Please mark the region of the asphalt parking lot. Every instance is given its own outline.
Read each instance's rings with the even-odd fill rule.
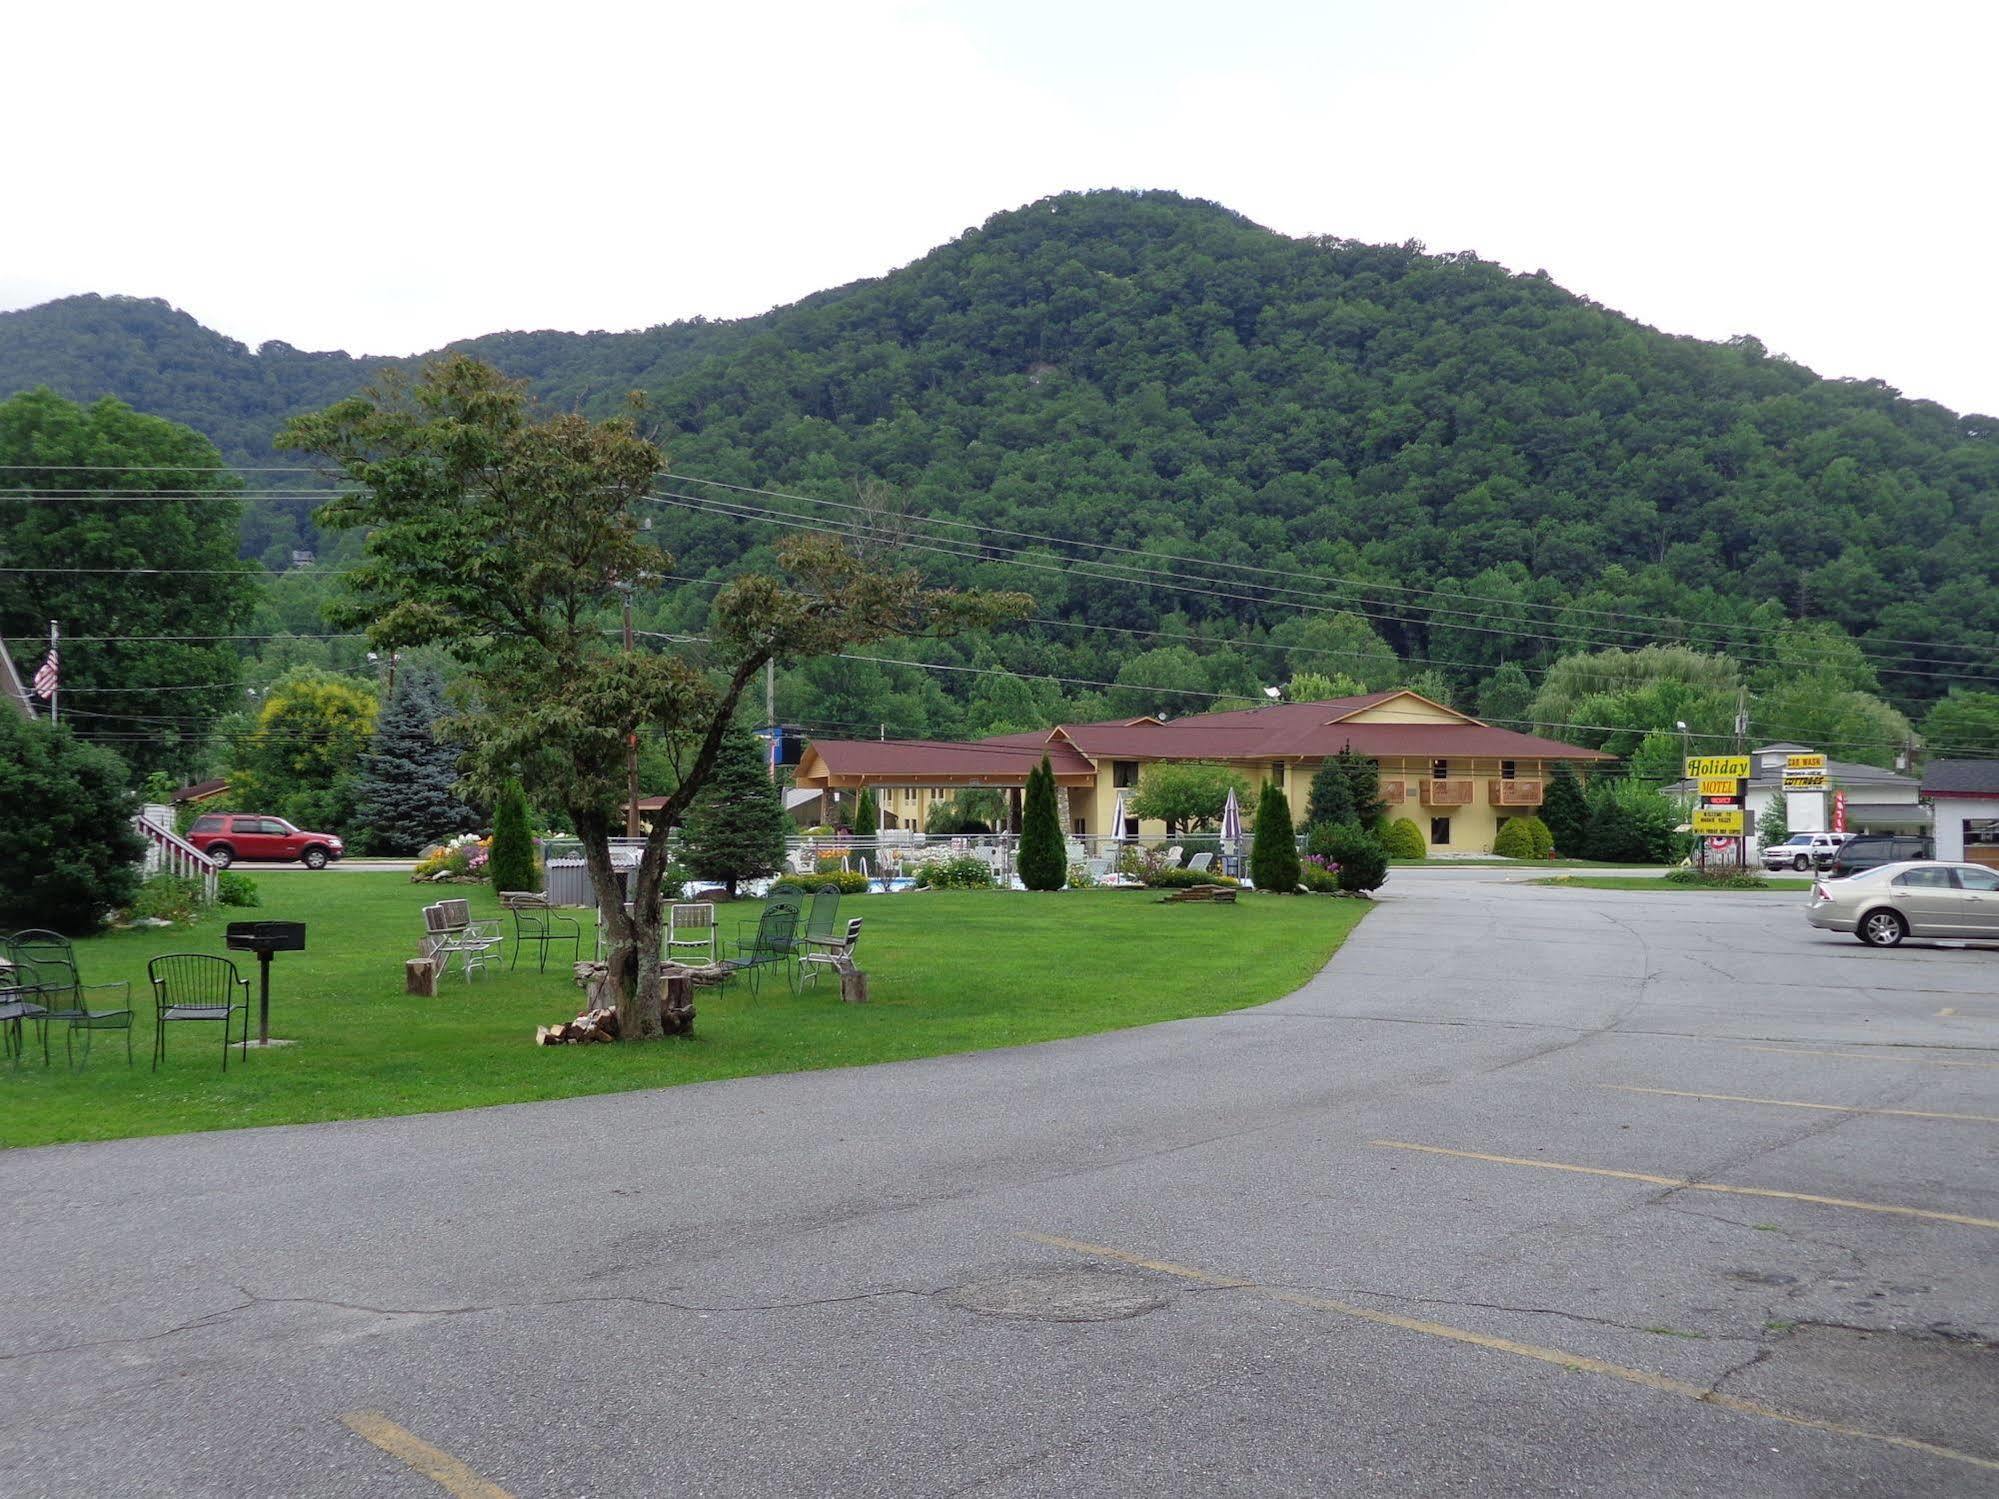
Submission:
[[[10,1152],[0,1162],[10,1214],[0,1458],[8,1491],[26,1494],[1132,1494],[1945,1495],[1999,1489],[1999,948],[1912,944],[1884,953],[1806,926],[1801,896],[1538,889],[1483,870],[1404,872],[1325,973],[1293,997],[1251,1011],[1014,1051],[447,1115]]]

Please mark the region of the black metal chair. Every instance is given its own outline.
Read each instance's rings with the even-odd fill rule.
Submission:
[[[736,955],[726,960],[728,971],[725,982],[731,982],[741,973],[749,973],[753,996],[759,993],[762,968],[776,964],[785,975],[788,988],[796,988],[790,959],[794,946],[799,913],[796,905],[774,904],[767,907],[758,921],[756,935],[748,941],[738,940]]]
[[[793,918],[791,931],[785,938],[785,950],[788,954],[796,945],[796,930],[803,918],[805,896],[801,890],[780,890],[768,894],[755,922],[738,922],[735,946],[739,952],[762,931],[765,921],[775,913],[788,911]]]
[[[32,967],[27,960],[16,957],[6,939],[0,937],[0,957],[7,961],[0,969],[0,1044],[4,1044],[5,1053],[18,1069],[25,1051],[25,1024],[34,1021],[43,1045],[45,1067],[48,1063],[46,1012],[33,981]]]
[[[504,891],[499,894],[500,905],[513,916],[515,936],[514,952],[509,967],[510,971],[517,966],[522,946],[530,944],[537,946],[539,957],[539,970],[545,972],[549,945],[568,941],[572,947],[572,963],[580,959],[580,923],[573,917],[556,912],[548,895],[532,892]]]
[[[221,1021],[223,1029],[222,1066],[226,1073],[230,1018],[239,1008],[243,1015],[241,1045],[246,1059],[249,1021],[249,985],[230,960],[210,954],[168,954],[150,960],[147,967],[155,1002],[155,1043],[152,1068],[156,1071],[166,1052],[166,1025],[181,1021]]]
[[[42,1033],[46,1064],[48,1057],[47,1027],[59,1023],[65,1025],[66,1066],[78,1067],[76,1036],[82,1033],[82,1065],[87,1065],[92,1037],[97,1030],[125,1030],[127,1038],[128,1067],[131,1063],[133,1014],[129,981],[83,984],[68,942],[58,939],[60,945],[44,942],[33,948],[24,948],[17,937],[13,944],[15,969],[33,984],[33,1002],[43,1010],[36,1018]],[[101,1010],[92,1008],[91,995],[116,990],[122,998],[122,1007]]]

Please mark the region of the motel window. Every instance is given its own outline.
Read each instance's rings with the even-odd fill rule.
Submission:
[[[1271,784],[1281,787],[1285,784],[1285,765],[1281,762],[1273,762],[1270,767],[1269,777]]]
[[[1086,834],[1086,819],[1078,817],[1073,819],[1072,832],[1078,836],[1082,836]]]
[[[1501,760],[1500,765],[1500,774],[1502,780],[1510,781],[1516,779],[1517,766],[1515,760]]]
[[[1449,778],[1449,761],[1445,759],[1437,759],[1433,761],[1432,772],[1432,780],[1441,781]]]
[[[1117,789],[1126,789],[1136,787],[1139,779],[1139,762],[1127,760],[1113,761],[1113,786]]]
[[[1437,817],[1430,820],[1430,843],[1436,846],[1448,846],[1451,836],[1451,819],[1447,817]]]

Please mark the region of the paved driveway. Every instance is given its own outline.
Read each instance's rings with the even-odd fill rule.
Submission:
[[[1558,891],[1438,871],[1403,879],[1319,979],[1284,1002],[1234,1015],[1000,1053],[447,1115],[11,1152],[0,1163],[11,1223],[0,1330],[3,1487],[17,1494],[780,1494],[1991,1494],[1999,1468],[1999,950],[1932,947],[1878,953],[1805,927],[1796,896]]]

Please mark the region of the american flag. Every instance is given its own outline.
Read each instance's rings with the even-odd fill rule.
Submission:
[[[53,701],[59,684],[59,655],[56,647],[51,645],[48,654],[36,673],[33,684],[36,694],[45,700]]]

